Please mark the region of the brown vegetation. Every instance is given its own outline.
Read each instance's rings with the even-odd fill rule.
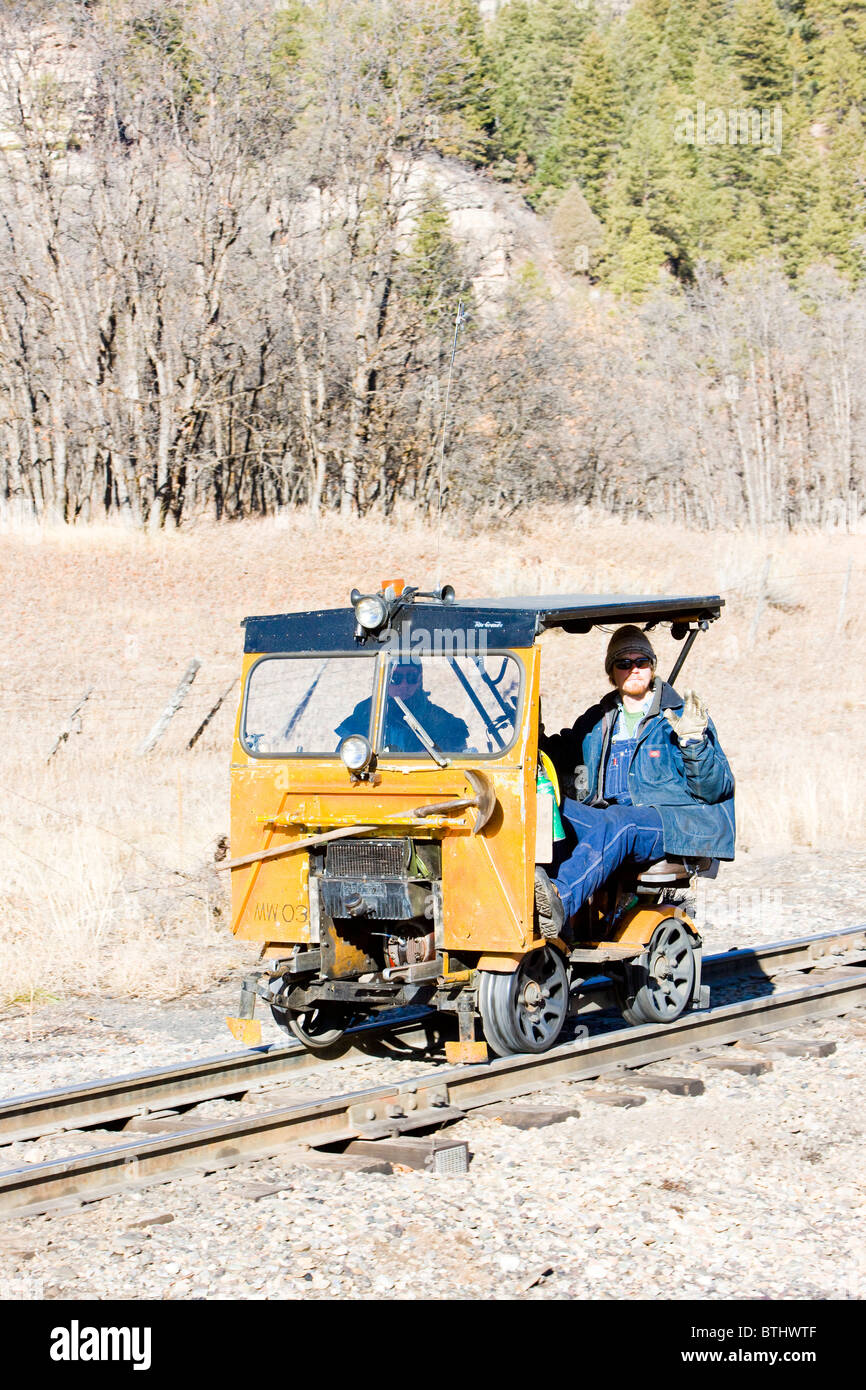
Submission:
[[[470,56],[455,27],[458,0],[280,6],[239,0],[158,8],[147,0],[88,6],[32,2],[0,14],[0,505],[6,515],[69,520],[115,514],[152,529],[204,516],[235,518],[299,507],[390,513],[406,502],[427,514],[439,506],[438,454],[455,304],[459,294],[474,302],[458,358],[443,505],[470,515],[483,504],[513,510],[556,500],[704,526],[814,526],[840,507],[859,519],[866,495],[866,419],[862,406],[866,337],[864,295],[827,270],[792,285],[763,263],[722,280],[700,270],[689,292],[663,290],[638,310],[551,271],[553,241],[572,269],[576,247],[595,245],[588,207],[567,193],[551,229],[537,217],[538,260],[505,266],[507,291],[492,302],[473,246],[460,245],[448,212],[449,172],[464,179],[473,154]],[[514,193],[501,196],[498,216],[530,216]],[[481,201],[498,186],[489,171],[475,176]]]
[[[213,873],[213,856],[228,825],[228,764],[236,699],[229,698],[191,752],[185,744],[239,668],[244,614],[343,604],[353,584],[365,589],[397,575],[427,585],[437,577],[437,535],[410,514],[393,521],[316,518],[301,512],[293,517],[148,535],[114,526],[7,529],[0,542],[0,580],[7,598],[2,617],[4,740],[0,781],[5,813],[0,839],[4,900],[0,961],[3,999],[93,991],[174,995],[241,966],[245,950],[228,935],[226,884]],[[860,678],[866,577],[854,537],[817,535],[778,538],[764,589],[766,548],[758,539],[718,532],[698,536],[652,523],[620,523],[590,511],[546,508],[507,522],[446,528],[441,547],[441,574],[463,597],[522,592],[720,592],[728,602],[721,621],[695,644],[686,677],[706,698],[738,779],[740,846],[751,850],[861,846],[866,702]],[[581,638],[550,634],[545,641],[545,720],[550,729],[570,720],[603,691],[603,633]],[[150,756],[135,753],[194,655],[203,662],[186,703]],[[70,712],[91,685],[80,728],[45,762]],[[673,660],[674,644],[665,636],[658,642],[664,671]],[[839,609],[849,560],[853,562],[841,623]]]

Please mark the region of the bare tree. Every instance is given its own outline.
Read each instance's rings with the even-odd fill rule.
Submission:
[[[401,498],[420,508],[513,509],[556,498],[701,525],[799,526],[824,521],[828,508],[866,493],[865,290],[853,290],[829,271],[816,271],[794,288],[772,264],[745,269],[724,281],[701,269],[691,290],[663,292],[639,308],[586,301],[580,311],[525,275],[497,311],[472,314],[460,348],[442,498],[438,493],[442,414],[456,297],[472,300],[473,252],[453,239],[441,187],[457,151],[472,149],[472,62],[457,24],[462,0],[220,0],[118,0],[110,5],[34,2],[0,9],[0,498],[35,515],[72,519],[117,512],[136,525],[160,528],[208,512],[228,518],[292,507],[391,510]]]

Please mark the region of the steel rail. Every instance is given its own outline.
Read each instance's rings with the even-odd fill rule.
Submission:
[[[791,939],[752,948],[739,948],[707,957],[704,962],[703,976],[725,974],[778,973],[782,970],[813,965],[823,957],[855,950],[866,947],[866,922],[831,932]]]
[[[177,1067],[160,1068],[109,1078],[73,1088],[61,1088],[15,1097],[0,1104],[0,1145],[24,1141],[65,1129],[98,1128],[156,1110],[187,1108],[208,1100],[237,1095],[290,1078],[294,1074],[318,1070],[368,1055],[364,1045],[383,1035],[400,1037],[408,1044],[424,1042],[436,1024],[436,1014],[401,1010],[399,1020],[376,1020],[349,1030],[343,1043],[326,1053],[310,1053],[300,1044],[283,1047],[265,1047],[203,1059]],[[866,924],[833,932],[716,954],[703,961],[703,980],[717,980],[738,975],[760,974],[766,977],[785,969],[812,965],[825,955],[866,946]],[[590,989],[603,996],[608,980],[600,976]]]
[[[163,1138],[127,1143],[86,1155],[29,1165],[0,1173],[0,1214],[23,1217],[67,1205],[70,1199],[88,1201],[183,1176],[272,1156],[289,1145],[327,1146],[360,1137],[375,1138],[432,1127],[481,1106],[543,1088],[552,1082],[585,1080],[713,1045],[722,1045],[803,1022],[843,1014],[866,1003],[866,969],[848,967],[823,982],[747,1000],[702,1013],[687,1013],[673,1023],[627,1028],[562,1045],[540,1055],[512,1057],[352,1093],[197,1127]]]
[[[0,1146],[35,1138],[66,1129],[97,1128],[157,1110],[162,1111],[241,1094],[286,1079],[295,1074],[327,1068],[343,1061],[356,1061],[368,1054],[364,1045],[383,1035],[400,1038],[407,1043],[423,1043],[437,1017],[434,1011],[413,1011],[411,1018],[405,1018],[406,1010],[399,1010],[399,1020],[367,1022],[347,1031],[346,1040],[320,1053],[308,1051],[302,1044],[263,1047],[207,1058],[184,1064],[107,1078],[73,1088],[61,1088],[15,1097],[0,1103]]]

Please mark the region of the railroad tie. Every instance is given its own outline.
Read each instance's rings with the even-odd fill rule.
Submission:
[[[761,1075],[772,1070],[773,1064],[771,1060],[750,1060],[721,1055],[702,1057],[696,1059],[701,1065],[717,1070],[729,1070],[744,1076],[754,1076]]]
[[[680,1096],[694,1096],[703,1094],[705,1090],[703,1081],[695,1077],[676,1077],[630,1070],[624,1077],[614,1076],[606,1079],[616,1083],[623,1083],[629,1086],[636,1085]]]
[[[425,1138],[407,1137],[396,1139],[366,1140],[362,1139],[350,1141],[346,1147],[345,1156],[387,1161],[389,1166],[394,1165],[414,1170],[441,1173],[464,1173],[468,1171],[470,1157],[468,1145],[465,1141],[448,1141],[435,1136]]]
[[[600,1090],[593,1088],[581,1089],[581,1096],[595,1103],[620,1108],[632,1108],[646,1104],[646,1096],[625,1090],[609,1091]]]
[[[561,1123],[570,1118],[578,1118],[580,1113],[576,1106],[549,1105],[548,1106],[511,1104],[506,1103],[482,1107],[479,1113],[488,1118],[520,1130],[527,1130],[547,1127]]]
[[[780,1039],[757,1042],[739,1041],[735,1046],[756,1051],[763,1055],[796,1058],[804,1058],[825,1057],[833,1054],[836,1049],[836,1043],[832,1041],[812,1040],[805,1041],[784,1040]]]

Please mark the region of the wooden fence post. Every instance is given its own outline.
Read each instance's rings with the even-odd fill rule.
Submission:
[[[236,676],[231,683],[219,697],[205,718],[198,727],[190,739],[187,745],[187,751],[193,747],[220,708],[222,704],[234,688],[240,678]]]
[[[190,662],[177,688],[157,721],[145,739],[136,751],[139,756],[144,756],[150,752],[164,733],[173,717],[181,707],[201,665],[200,661],[194,658]]]
[[[853,559],[849,558],[841,595],[834,635],[839,635],[843,629],[845,611],[852,569],[853,563]]]
[[[63,742],[67,741],[71,733],[81,731],[81,718],[80,713],[95,688],[90,687],[78,702],[69,715],[65,728],[59,733],[46,759],[46,763],[50,761]]]

